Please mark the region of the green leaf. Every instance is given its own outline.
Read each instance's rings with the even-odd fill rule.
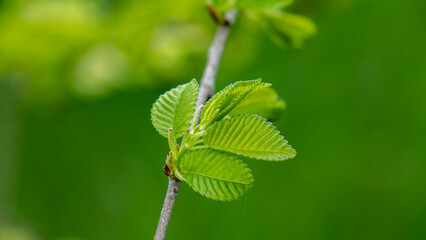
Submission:
[[[180,162],[180,171],[188,184],[197,192],[206,197],[216,200],[230,200],[238,198],[244,194],[252,185],[254,181],[249,168],[242,161],[231,155],[210,149],[199,149],[195,150],[192,150],[184,154]]]
[[[260,78],[256,80],[239,81],[226,87],[226,88],[216,94],[208,101],[203,109],[201,116],[201,121],[208,124],[214,121],[220,120],[225,116],[235,107],[242,101],[259,91],[272,85],[268,83],[262,83]]]
[[[259,91],[243,101],[234,108],[228,115],[232,116],[236,115],[249,114],[256,114],[265,118],[269,120],[273,120],[278,119],[281,113],[285,108],[285,102],[281,99],[279,97],[275,90],[270,88],[266,88]]]
[[[286,7],[291,4],[294,0],[237,0],[236,5],[237,8],[248,10],[258,10],[256,11],[263,10],[269,10],[278,9]]]
[[[269,160],[276,161],[289,159],[295,157],[296,152],[279,133],[271,123],[266,121],[266,119],[256,115],[239,115],[226,119],[222,120],[213,124],[207,128],[206,133],[203,138],[205,145],[211,148],[241,155],[252,158],[263,160]]]
[[[257,20],[266,30],[270,35],[273,40],[279,45],[283,46],[287,45],[291,45],[295,47],[301,47],[306,39],[310,37],[315,34],[317,30],[316,26],[312,20],[303,16],[284,12],[280,11],[271,11],[260,14]]]
[[[190,126],[190,122],[194,113],[198,90],[198,82],[194,79],[187,84],[180,85],[161,95],[157,101],[153,105],[151,112],[151,119],[154,127],[161,135],[167,138],[168,136],[168,129],[173,128],[173,133],[176,138],[182,137]]]

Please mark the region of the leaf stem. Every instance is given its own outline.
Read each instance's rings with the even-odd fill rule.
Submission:
[[[194,146],[201,143],[204,143],[204,140],[203,139],[199,139],[195,141],[194,142],[193,144]]]
[[[227,24],[219,26],[216,32],[212,43],[209,49],[207,57],[207,61],[200,84],[200,88],[196,105],[196,109],[207,102],[208,99],[213,95],[215,86],[215,81],[226,43],[228,39],[230,31],[230,27],[234,22],[238,13],[238,10],[231,10],[227,12],[225,17]],[[161,213],[154,240],[162,240],[164,239],[174,204],[180,185],[181,181],[175,180],[169,178],[169,184]],[[199,115],[197,115],[197,123],[199,120]]]
[[[196,146],[192,148],[192,150],[199,149],[203,149],[208,148],[208,147],[204,145],[199,145],[201,146]]]

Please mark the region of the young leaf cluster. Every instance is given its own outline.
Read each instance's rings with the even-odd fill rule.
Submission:
[[[289,45],[296,47],[301,47],[304,41],[316,33],[316,25],[309,18],[299,15],[287,12],[285,8],[292,4],[293,0],[207,0],[210,11],[214,13],[216,18],[222,21],[225,12],[231,9],[238,9],[244,12],[247,17],[253,20],[263,28],[277,44],[282,46]]]
[[[196,79],[163,93],[153,105],[151,116],[152,122],[155,128],[160,134],[168,139],[170,150],[167,156],[165,170],[170,177],[185,182],[197,192],[204,196],[216,200],[231,200],[242,196],[252,185],[254,181],[251,171],[237,156],[242,156],[258,160],[279,161],[295,157],[296,152],[273,125],[267,119],[274,120],[285,105],[268,83],[264,83],[259,80],[240,81],[230,85],[213,96],[205,105],[194,110],[199,86]],[[181,138],[181,144],[176,143]],[[196,123],[199,116],[200,122]]]

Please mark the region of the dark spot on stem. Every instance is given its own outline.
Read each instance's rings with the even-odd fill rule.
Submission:
[[[163,169],[164,173],[168,176],[170,176],[171,171],[170,170],[168,166],[167,165],[163,167]]]

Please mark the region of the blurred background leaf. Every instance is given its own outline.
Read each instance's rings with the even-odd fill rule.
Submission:
[[[156,133],[150,122],[149,114],[152,104],[161,93],[194,77],[199,79],[205,63],[205,55],[216,27],[205,8],[205,1],[91,0],[18,0],[0,2],[0,236],[14,236],[31,239],[152,239],[168,182],[162,171],[168,147],[166,140]],[[232,82],[262,77],[264,81],[272,83],[279,96],[286,100],[286,109],[275,125],[298,152],[297,157],[284,163],[271,164],[245,159],[256,178],[253,188],[242,199],[227,203],[209,201],[185,186],[181,188],[168,231],[169,239],[425,239],[426,209],[425,199],[426,165],[426,116],[425,107],[426,51],[426,2],[422,0],[403,1],[367,0],[298,0],[285,10],[312,18],[318,26],[319,32],[304,44],[303,50],[278,47],[258,24],[241,14],[232,32],[219,73],[216,89],[221,89]]]
[[[305,40],[313,36],[316,32],[316,26],[310,19],[303,16],[284,12],[280,10],[257,14],[253,12],[252,16],[254,21],[259,23],[266,31],[271,37],[278,45],[283,47],[289,45],[300,48]]]
[[[294,0],[236,0],[236,6],[239,8],[247,10],[254,10],[258,11],[273,10],[280,9],[286,7],[291,4]]]

